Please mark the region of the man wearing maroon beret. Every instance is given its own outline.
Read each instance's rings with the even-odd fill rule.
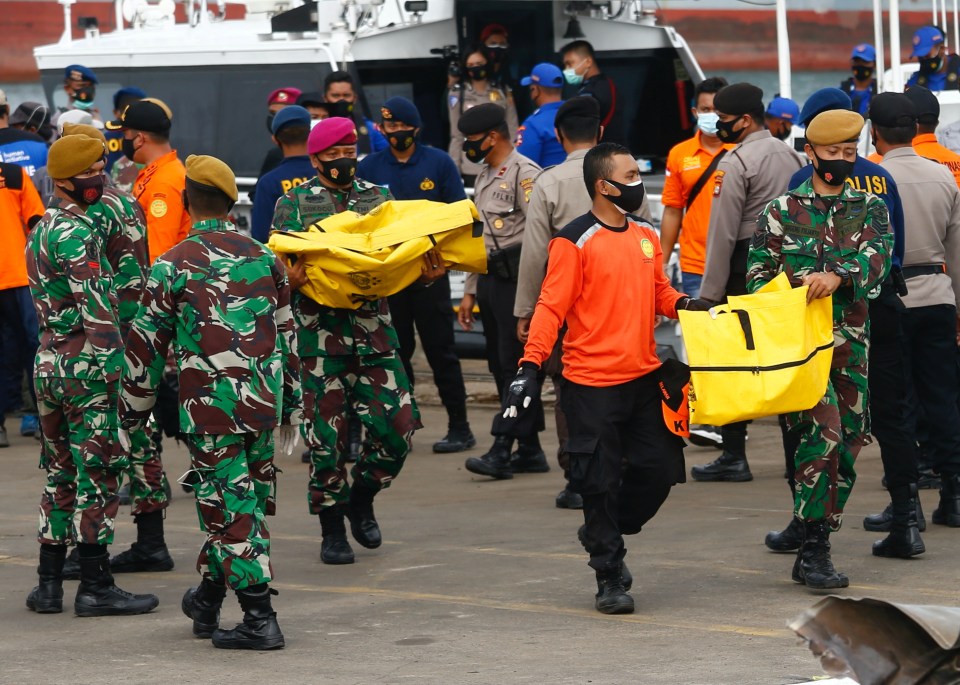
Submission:
[[[275,115],[285,107],[296,104],[298,99],[303,94],[300,89],[293,87],[282,87],[274,90],[268,95],[266,125],[268,131],[272,136],[273,132],[272,124]],[[267,153],[262,164],[258,178],[263,176],[278,166],[284,158],[283,151],[277,146],[273,146]],[[253,201],[254,193],[250,192],[250,199]]]
[[[362,303],[357,309],[339,309],[322,306],[298,291],[308,281],[302,261],[288,266],[297,326],[306,419],[304,434],[311,460],[308,494],[310,512],[319,516],[322,530],[321,560],[328,564],[352,564],[355,557],[346,538],[344,514],[349,518],[354,539],[368,549],[378,548],[383,540],[372,506],[374,496],[396,478],[408,453],[412,434],[421,425],[408,378],[398,353],[398,340],[385,298]],[[357,132],[354,122],[340,116],[319,121],[308,137],[307,151],[317,176],[290,190],[276,202],[273,230],[302,232],[321,220],[345,210],[365,214],[392,197],[388,189],[356,178],[357,156]],[[350,413],[360,417],[368,434],[348,482],[346,464],[349,450],[348,421]]]

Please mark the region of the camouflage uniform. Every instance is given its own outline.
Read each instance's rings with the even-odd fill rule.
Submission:
[[[146,235],[146,219],[141,206],[130,193],[107,183],[101,201],[88,207],[87,215],[93,219],[98,231],[106,263],[104,267],[110,269],[114,291],[118,305],[118,318],[122,340],[126,342],[130,327],[138,311],[149,265],[149,256]],[[154,441],[155,421],[150,420],[141,431],[131,432],[130,467],[127,473],[130,480],[131,515],[138,515],[165,509],[169,503],[167,495],[168,487],[159,452]]]
[[[409,382],[398,353],[398,338],[392,324],[386,299],[365,303],[355,310],[328,308],[297,292],[293,296],[299,354],[302,362],[306,416],[309,423],[303,433],[310,451],[311,463],[308,497],[310,512],[318,515],[324,508],[347,502],[349,495],[345,458],[348,453],[348,412],[352,407],[367,428],[368,437],[363,446],[363,453],[352,470],[352,478],[376,490],[387,487],[400,471],[409,449],[410,436],[421,425]],[[356,179],[349,194],[331,192],[315,177],[286,193],[279,199],[274,213],[273,230],[303,231],[316,222],[339,212],[348,210],[364,214],[392,197],[387,188]]]
[[[869,344],[868,299],[875,297],[889,271],[894,240],[884,202],[872,194],[860,192],[845,183],[840,198],[826,198],[815,194],[810,180],[768,204],[758,218],[758,227],[748,254],[748,290],[753,293],[783,270],[796,287],[803,276],[823,271],[826,265],[842,266],[850,272],[850,285],[843,285],[833,294],[834,346],[830,378],[825,395],[813,409],[786,415],[788,428],[798,433],[799,443],[795,458],[796,470],[795,515],[805,521],[827,520],[832,530],[839,530],[843,510],[856,478],[854,462],[862,446],[869,442],[869,423],[867,409],[867,356]]]
[[[119,476],[129,462],[117,449],[115,399],[122,358],[122,345],[116,315],[117,304],[108,275],[101,268],[101,252],[95,226],[77,205],[67,202],[50,208],[28,237],[27,264],[30,287],[40,326],[40,343],[35,366],[35,384],[42,431],[41,467],[47,471],[47,482],[40,504],[39,542],[50,544],[82,543],[104,545],[112,542],[119,500],[116,494]]]
[[[140,310],[129,333],[119,405],[120,424],[131,431],[141,429],[150,417],[171,343],[179,372],[180,424],[191,455],[191,468],[183,478],[195,491],[201,526],[208,536],[196,564],[203,577],[241,589],[271,581],[269,536],[264,517],[273,513],[276,473],[273,463],[273,429],[279,424],[299,423],[302,415],[298,361],[294,348],[295,335],[290,309],[290,291],[283,265],[268,249],[240,233],[227,221],[213,219],[196,223],[185,240],[160,257],[152,267]]]

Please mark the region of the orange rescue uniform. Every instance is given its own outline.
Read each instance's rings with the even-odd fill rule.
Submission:
[[[654,331],[655,316],[659,314],[676,319],[676,303],[683,296],[671,287],[662,267],[662,253],[658,236],[652,228],[628,219],[622,228],[605,226],[591,213],[574,220],[550,241],[547,272],[531,323],[522,360],[541,366],[550,356],[561,325],[566,321],[567,331],[563,341],[564,378],[581,385],[603,387],[629,382],[659,368]]]
[[[43,216],[45,209],[38,193],[30,178],[19,165],[9,163],[0,163],[0,245],[0,290],[29,286],[25,252],[27,235],[37,221]]]
[[[960,188],[960,155],[947,148],[939,143],[934,133],[917,135],[912,141],[912,145],[916,153],[920,156],[937,162],[945,166],[953,175],[956,182]]]
[[[693,187],[702,174],[721,151],[712,154],[702,146],[702,133],[698,130],[694,137],[675,145],[668,154],[665,179],[661,201],[664,206],[684,210]],[[712,192],[715,182],[716,170],[714,170],[683,217],[679,238],[681,270],[685,273],[702,275],[704,271],[707,237],[712,199]],[[722,149],[731,150],[734,145],[724,145]]]
[[[184,165],[177,157],[177,152],[173,150],[144,167],[138,174],[134,187],[134,194],[143,209],[147,219],[147,232],[150,264],[186,237],[192,225],[189,215],[183,206],[181,194],[185,187],[186,174]]]

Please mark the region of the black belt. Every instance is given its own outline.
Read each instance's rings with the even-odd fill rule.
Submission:
[[[933,264],[909,266],[902,266],[902,272],[904,279],[909,279],[918,276],[940,274],[946,273],[946,266],[942,263],[937,264]]]

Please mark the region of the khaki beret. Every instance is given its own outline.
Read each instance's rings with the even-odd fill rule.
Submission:
[[[52,179],[59,180],[69,179],[82,173],[88,169],[103,157],[105,150],[103,143],[99,140],[82,135],[69,135],[61,138],[52,145],[48,153],[47,172]]]
[[[818,114],[808,125],[805,132],[807,140],[811,145],[832,145],[847,142],[857,141],[864,125],[864,119],[858,113],[846,110],[830,110]]]
[[[75,135],[83,135],[98,140],[105,145],[107,144],[105,136],[101,130],[92,125],[72,123],[66,123],[63,128],[62,136]]]
[[[185,161],[186,173],[186,178],[195,183],[218,189],[228,196],[232,201],[236,202],[238,198],[238,190],[234,173],[226,163],[214,157],[205,155],[189,155]]]

